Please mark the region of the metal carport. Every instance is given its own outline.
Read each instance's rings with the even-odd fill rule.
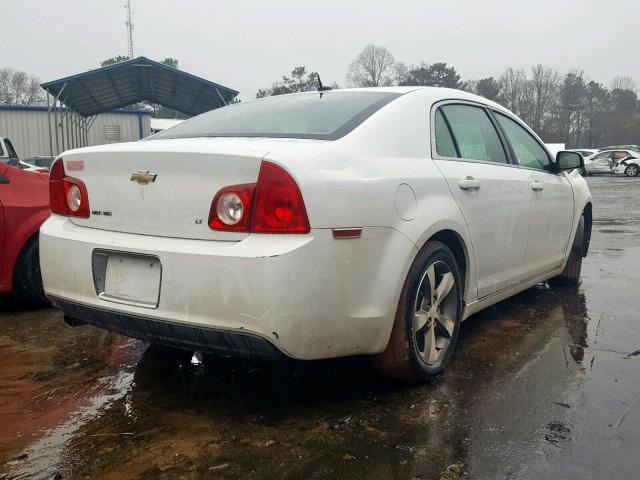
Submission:
[[[193,116],[228,104],[238,95],[237,91],[152,60],[144,56],[86,72],[41,84],[47,95],[49,118],[50,148],[52,157],[67,149],[79,147],[87,145],[87,134],[96,115],[143,101],[153,102]]]

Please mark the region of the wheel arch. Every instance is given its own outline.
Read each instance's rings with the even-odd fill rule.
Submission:
[[[464,280],[463,291],[463,300],[469,290],[471,281],[470,276],[471,269],[469,267],[471,259],[469,249],[461,235],[453,229],[446,228],[438,231],[429,237],[420,248],[421,251],[430,241],[439,241],[449,247],[453,253]]]
[[[28,236],[15,257],[10,277],[12,284],[15,284],[16,276],[16,270],[32,241],[37,241],[39,234],[39,229],[37,229]]]

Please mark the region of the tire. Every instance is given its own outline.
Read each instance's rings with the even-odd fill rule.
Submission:
[[[404,283],[390,338],[386,350],[372,358],[374,365],[380,373],[391,378],[413,383],[424,383],[438,376],[448,363],[457,342],[463,303],[463,285],[459,268],[452,252],[446,245],[438,241],[429,241],[418,254],[411,267]],[[436,291],[440,289],[449,290],[439,300],[434,297],[432,283],[436,285]]]
[[[625,176],[631,177],[638,176],[640,173],[640,168],[636,165],[631,165],[627,166],[624,172]]]
[[[581,281],[581,271],[583,255],[584,228],[584,216],[582,216],[580,220],[572,248],[568,259],[564,269],[561,274],[549,280],[548,283],[552,285],[566,285],[579,286]]]
[[[45,295],[43,287],[40,268],[38,235],[36,235],[27,242],[19,256],[14,270],[13,285],[13,295],[20,301],[27,306],[34,308],[44,308],[50,306],[50,302]]]

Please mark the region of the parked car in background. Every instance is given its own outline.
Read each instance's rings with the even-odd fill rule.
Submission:
[[[0,292],[12,292],[26,304],[36,307],[48,306],[48,300],[44,294],[40,272],[38,232],[42,223],[50,215],[49,202],[48,175],[19,168],[0,162]]]
[[[24,160],[24,162],[35,167],[35,168],[39,168],[49,170],[55,158],[48,156],[36,156]]]
[[[19,159],[18,155],[13,146],[9,138],[5,137],[0,137],[0,162],[25,170],[35,171],[45,173],[49,170],[45,168],[25,162]]]
[[[640,158],[636,158],[630,156],[617,162],[613,169],[614,173],[619,174],[623,174],[629,177],[634,177],[640,175]]]
[[[640,157],[640,152],[629,149],[606,149],[584,159],[584,170],[582,173],[587,175],[594,174],[612,173],[617,163],[629,157],[634,158]]]
[[[583,255],[587,253],[591,229],[591,196],[586,182],[577,171],[583,158],[575,152],[560,151],[554,159],[533,131],[506,108],[473,94],[445,88],[396,87],[312,92],[270,97],[216,109],[141,141],[66,151],[52,166],[50,180],[52,216],[41,227],[41,262],[45,291],[71,324],[87,323],[155,343],[191,350],[273,360],[288,357],[305,360],[368,354],[383,374],[406,381],[423,382],[439,374],[452,356],[461,322],[474,313],[546,280],[578,285]]]

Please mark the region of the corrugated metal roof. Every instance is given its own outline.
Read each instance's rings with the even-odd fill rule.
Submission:
[[[60,100],[67,106],[81,115],[88,116],[109,111],[147,100],[174,109],[189,115],[196,115],[228,104],[238,95],[237,91],[177,69],[143,57],[130,60],[42,84],[43,88],[55,97],[60,96]]]
[[[46,112],[49,110],[47,106],[35,105],[20,105],[0,104],[0,111],[6,110],[13,111],[42,111]],[[107,112],[102,113],[116,113],[120,114],[143,115],[152,115],[153,112],[151,110],[139,109],[120,108]],[[62,107],[59,111],[64,112],[66,108]]]

